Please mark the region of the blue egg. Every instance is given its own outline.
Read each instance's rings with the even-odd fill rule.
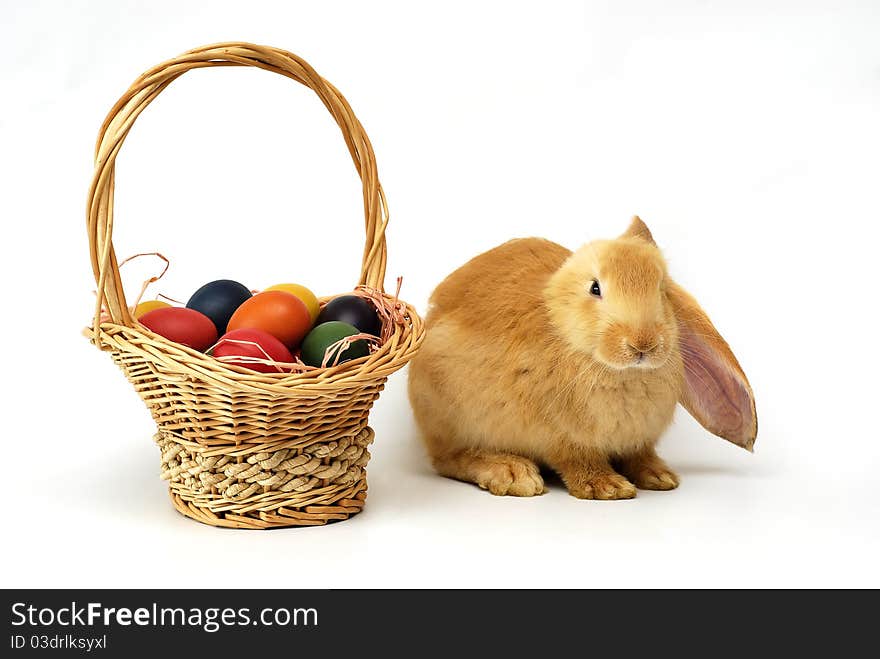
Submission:
[[[225,334],[228,323],[231,317],[241,304],[252,297],[250,290],[242,284],[236,281],[223,279],[210,282],[202,286],[191,296],[186,306],[205,315],[214,323],[219,336]]]

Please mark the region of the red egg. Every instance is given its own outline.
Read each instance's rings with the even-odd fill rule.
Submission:
[[[311,328],[311,316],[307,307],[299,298],[287,292],[279,291],[265,291],[255,295],[241,304],[232,316],[227,327],[228,331],[245,328],[262,330],[270,334],[287,346],[291,348],[299,344]]]
[[[178,307],[166,307],[153,310],[145,314],[138,319],[140,323],[152,331],[174,342],[185,345],[197,351],[203,351],[215,343],[217,339],[217,332],[214,323],[205,315],[191,309]]]
[[[276,338],[267,332],[257,329],[237,329],[226,333],[218,342],[212,353],[215,358],[223,357],[222,361],[227,364],[238,366],[265,373],[287,371],[284,367],[266,363],[255,363],[247,359],[238,360],[234,359],[224,359],[230,357],[242,357],[269,360],[281,363],[292,363],[294,359],[288,348]]]

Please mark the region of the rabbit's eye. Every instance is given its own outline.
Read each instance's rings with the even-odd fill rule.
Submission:
[[[593,280],[590,286],[589,291],[591,295],[597,298],[601,298],[602,295],[599,283],[597,280]]]

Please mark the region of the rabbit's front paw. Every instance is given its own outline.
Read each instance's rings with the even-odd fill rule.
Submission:
[[[655,454],[651,452],[644,455],[639,455],[622,460],[618,468],[631,481],[640,489],[665,491],[677,488],[679,484],[679,477]]]
[[[636,487],[624,477],[616,473],[610,472],[602,472],[579,478],[572,482],[567,483],[569,492],[573,496],[582,499],[613,500],[630,499],[636,496]]]

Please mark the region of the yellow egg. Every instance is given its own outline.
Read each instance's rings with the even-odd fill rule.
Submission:
[[[145,314],[154,310],[172,306],[167,303],[159,300],[149,300],[138,303],[134,311],[134,315],[136,319],[138,319]]]
[[[270,287],[265,290],[270,291],[283,291],[291,294],[299,298],[306,306],[313,322],[316,318],[319,312],[319,304],[315,295],[307,288],[301,285],[292,283],[282,283]]]

